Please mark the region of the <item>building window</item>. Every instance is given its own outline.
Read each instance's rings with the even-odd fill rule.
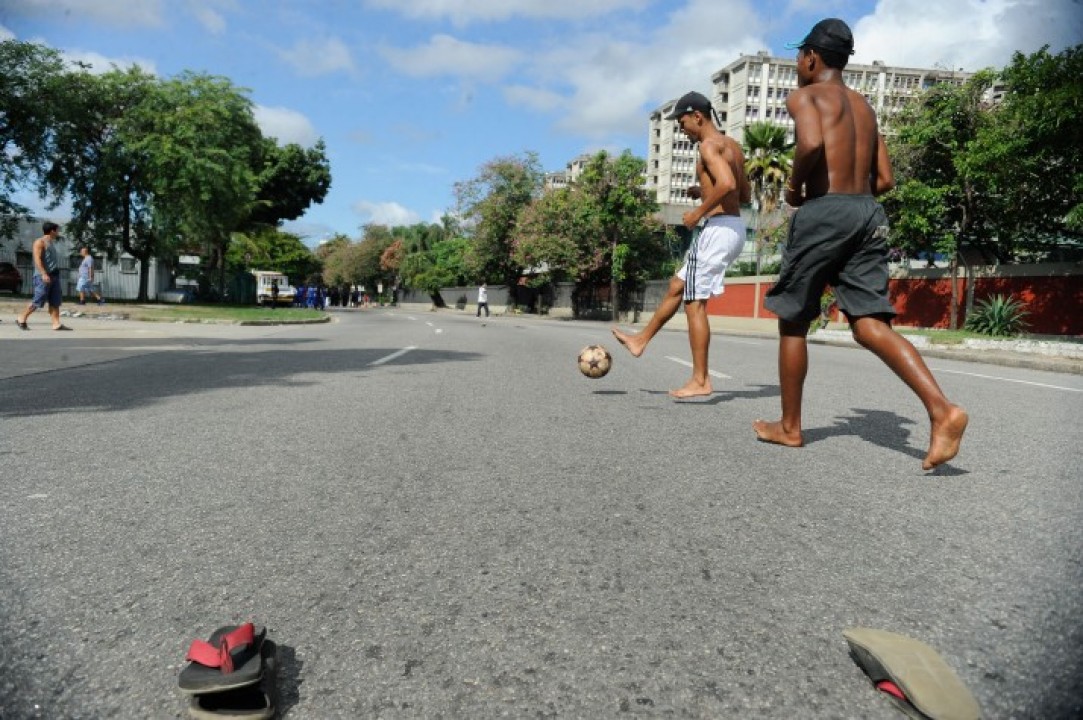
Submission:
[[[120,257],[120,272],[127,274],[134,274],[138,272],[137,263],[136,258],[126,257]]]

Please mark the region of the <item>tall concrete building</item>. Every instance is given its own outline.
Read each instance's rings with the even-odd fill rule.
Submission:
[[[793,122],[786,109],[786,98],[797,86],[796,59],[771,56],[768,52],[762,51],[754,55],[744,55],[712,75],[710,97],[720,120],[722,133],[742,142],[746,125],[766,120],[787,128],[789,139],[793,140]],[[971,73],[940,68],[927,69],[894,67],[875,60],[872,65],[849,64],[842,73],[848,87],[863,93],[876,112],[882,127],[890,128],[890,117],[922,91],[938,83],[963,84]],[[695,147],[676,129],[674,121],[663,119],[676,103],[673,99],[651,113],[648,127],[647,186],[656,191],[659,204],[687,207],[695,202],[687,196],[687,186],[694,184]],[[664,211],[667,221],[676,212]]]
[[[567,163],[565,170],[545,173],[543,181],[544,190],[553,190],[565,188],[578,179],[592,156],[589,154],[582,154]]]

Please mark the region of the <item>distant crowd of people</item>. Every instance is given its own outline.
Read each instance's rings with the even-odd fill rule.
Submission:
[[[315,284],[312,285],[301,285],[295,289],[293,307],[316,309],[324,309],[332,307],[371,307],[371,297],[356,286],[328,287]]]

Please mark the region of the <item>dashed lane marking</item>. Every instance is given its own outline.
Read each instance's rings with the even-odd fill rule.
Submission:
[[[376,366],[384,364],[404,355],[412,350],[416,349],[416,346],[409,346],[369,363],[370,366]]]
[[[691,362],[678,358],[670,356],[665,356],[665,358],[672,361],[690,368],[694,366]],[[713,370],[708,370],[708,374],[713,377],[723,379],[732,379],[732,376]]]
[[[1067,387],[1044,383],[1002,377],[942,368],[929,368],[935,372],[938,372],[963,375],[985,379],[1022,384],[1072,392],[1083,392],[1083,389]]]

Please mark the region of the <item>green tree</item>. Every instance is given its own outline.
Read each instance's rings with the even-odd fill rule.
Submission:
[[[165,82],[132,112],[133,132],[128,144],[144,164],[153,190],[155,214],[166,228],[175,229],[188,238],[203,240],[210,256],[208,268],[217,268],[219,292],[225,291],[225,255],[233,231],[240,229],[251,214],[257,188],[255,169],[262,147],[262,136],[254,120],[251,100],[227,79],[200,74],[185,73]]]
[[[577,193],[566,187],[547,192],[523,210],[517,225],[517,234],[512,257],[522,267],[548,269],[544,274],[546,280],[561,281],[567,279],[582,283],[594,278],[597,273],[611,264],[609,250],[602,241],[603,233],[598,216],[585,193]]]
[[[267,227],[246,232],[234,234],[227,253],[227,264],[234,268],[259,269],[273,270],[286,274],[294,285],[302,284],[310,277],[321,272],[322,264],[313,252],[304,244],[299,236],[274,228]]]
[[[998,80],[1005,87],[1002,102],[989,106],[990,121],[979,126],[976,135],[957,163],[961,172],[973,178],[980,194],[989,205],[996,233],[996,256],[1002,260],[1026,257],[1040,260],[1056,250],[1058,243],[1066,238],[1078,241],[1083,237],[1083,127],[1078,120],[1083,114],[1083,45],[1078,45],[1053,56],[1046,47],[1028,56],[1017,52]]]
[[[897,187],[883,199],[892,222],[892,245],[907,256],[943,254],[949,256],[952,295],[948,324],[953,329],[958,327],[956,273],[960,247],[964,244],[992,253],[996,253],[996,233],[990,222],[994,205],[982,192],[981,178],[967,162],[966,155],[981,128],[992,119],[983,97],[995,78],[991,70],[974,74],[962,87],[949,84],[935,85],[893,123],[888,136],[889,151],[894,163]]]
[[[748,124],[744,132],[745,169],[752,189],[753,202],[756,210],[755,230],[756,244],[756,273],[762,269],[762,259],[765,253],[773,251],[779,225],[785,222],[780,212],[782,193],[785,184],[792,171],[793,143],[787,141],[787,128],[766,121]]]
[[[256,197],[247,221],[250,225],[277,226],[283,221],[297,219],[313,204],[319,204],[324,200],[331,184],[331,174],[329,161],[326,156],[326,147],[322,139],[311,148],[306,149],[294,143],[279,147],[273,138],[262,138],[256,165]]]
[[[55,50],[33,43],[9,40],[0,42],[0,236],[14,233],[19,217],[28,215],[29,209],[15,201],[13,196],[21,190],[36,187],[53,155],[52,134],[52,114],[69,100],[62,92],[64,70],[61,58]]]
[[[455,184],[455,193],[462,216],[471,230],[472,245],[466,259],[474,281],[502,282],[513,288],[521,268],[514,260],[512,251],[516,225],[521,211],[540,195],[543,175],[537,155],[529,152],[523,155],[497,158],[482,166],[476,178]]]
[[[162,252],[162,246],[176,239],[179,229],[156,217],[152,162],[144,151],[135,148],[135,144],[142,136],[138,120],[140,109],[159,91],[159,80],[135,67],[96,75],[80,70],[69,73],[64,77],[65,101],[58,104],[52,117],[53,157],[42,177],[42,185],[52,194],[54,203],[67,198],[71,205],[71,217],[66,230],[75,239],[102,250],[115,257],[124,251],[140,262],[138,300],[148,299],[149,260]]]
[[[645,189],[643,178],[646,165],[644,160],[625,150],[621,155],[614,157],[603,151],[592,156],[585,165],[582,174],[574,185],[573,193],[581,193],[587,197],[589,211],[593,214],[598,233],[596,237],[583,240],[589,243],[600,243],[608,255],[613,317],[614,321],[619,317],[619,288],[621,284],[634,285],[646,279],[646,270],[664,255],[662,243],[658,241],[663,229],[655,218],[658,208],[656,201]]]

